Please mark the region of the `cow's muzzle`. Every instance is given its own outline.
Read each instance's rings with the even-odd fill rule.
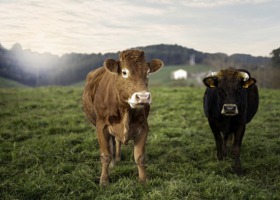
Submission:
[[[151,104],[151,96],[150,92],[145,92],[145,91],[143,92],[136,92],[130,97],[132,98],[129,98],[128,102],[132,109],[133,108],[138,108],[142,107],[146,104]]]
[[[236,105],[237,104],[224,104],[222,109],[221,114],[228,116],[233,116],[238,114],[238,109]]]

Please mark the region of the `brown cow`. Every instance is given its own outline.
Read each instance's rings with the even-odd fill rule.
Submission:
[[[120,53],[120,60],[108,59],[104,62],[104,66],[93,71],[88,74],[85,87],[83,94],[83,107],[87,117],[92,124],[96,126],[101,156],[102,170],[100,180],[100,185],[105,185],[109,183],[108,166],[114,166],[115,162],[120,160],[121,143],[127,144],[130,139],[134,140],[134,158],[138,168],[140,182],[145,183],[147,176],[145,166],[145,144],[148,133],[148,127],[147,118],[149,114],[151,99],[151,95],[148,91],[148,80],[149,74],[159,70],[163,65],[162,60],[154,59],[150,62],[146,63],[144,52],[139,50],[127,50]]]

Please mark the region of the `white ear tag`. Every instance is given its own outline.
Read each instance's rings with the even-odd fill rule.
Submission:
[[[147,78],[149,78],[149,74],[150,70],[149,68],[147,71]]]

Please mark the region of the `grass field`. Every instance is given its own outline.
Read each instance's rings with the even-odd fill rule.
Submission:
[[[142,199],[253,199],[280,199],[280,90],[260,90],[260,105],[258,113],[248,126],[243,142],[241,156],[245,175],[241,177],[234,175],[231,168],[232,160],[230,155],[224,162],[217,162],[214,139],[202,110],[202,97],[205,89],[182,87],[172,88],[162,87],[151,88],[153,102],[149,119],[150,129],[147,144],[147,168],[149,179],[147,185],[142,185],[137,182],[137,169],[133,159],[133,147],[131,142],[122,149],[122,161],[114,168],[110,170],[110,178],[111,184],[105,188],[98,185],[101,166],[100,162],[98,144],[94,130],[85,119],[81,106],[82,87],[45,87],[36,89],[24,88],[12,88],[0,89],[0,199],[53,199]]]

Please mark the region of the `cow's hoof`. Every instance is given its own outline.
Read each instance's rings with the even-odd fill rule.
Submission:
[[[109,185],[109,181],[104,181],[99,183],[100,185],[100,186],[104,187]]]
[[[100,183],[99,181],[100,186],[106,186],[110,184],[108,179],[100,179]]]
[[[115,159],[114,161],[113,159],[110,163],[109,167],[112,168],[116,165]]]
[[[138,182],[143,185],[145,185],[147,183],[148,179],[147,178],[145,179],[139,179]]]
[[[244,174],[242,169],[240,168],[235,168],[234,166],[233,170],[235,174],[239,176],[243,176]]]
[[[223,161],[224,159],[224,157],[222,156],[217,156],[217,160],[219,161]]]
[[[115,162],[119,162],[121,159],[121,157],[120,156],[116,156],[115,161]]]

